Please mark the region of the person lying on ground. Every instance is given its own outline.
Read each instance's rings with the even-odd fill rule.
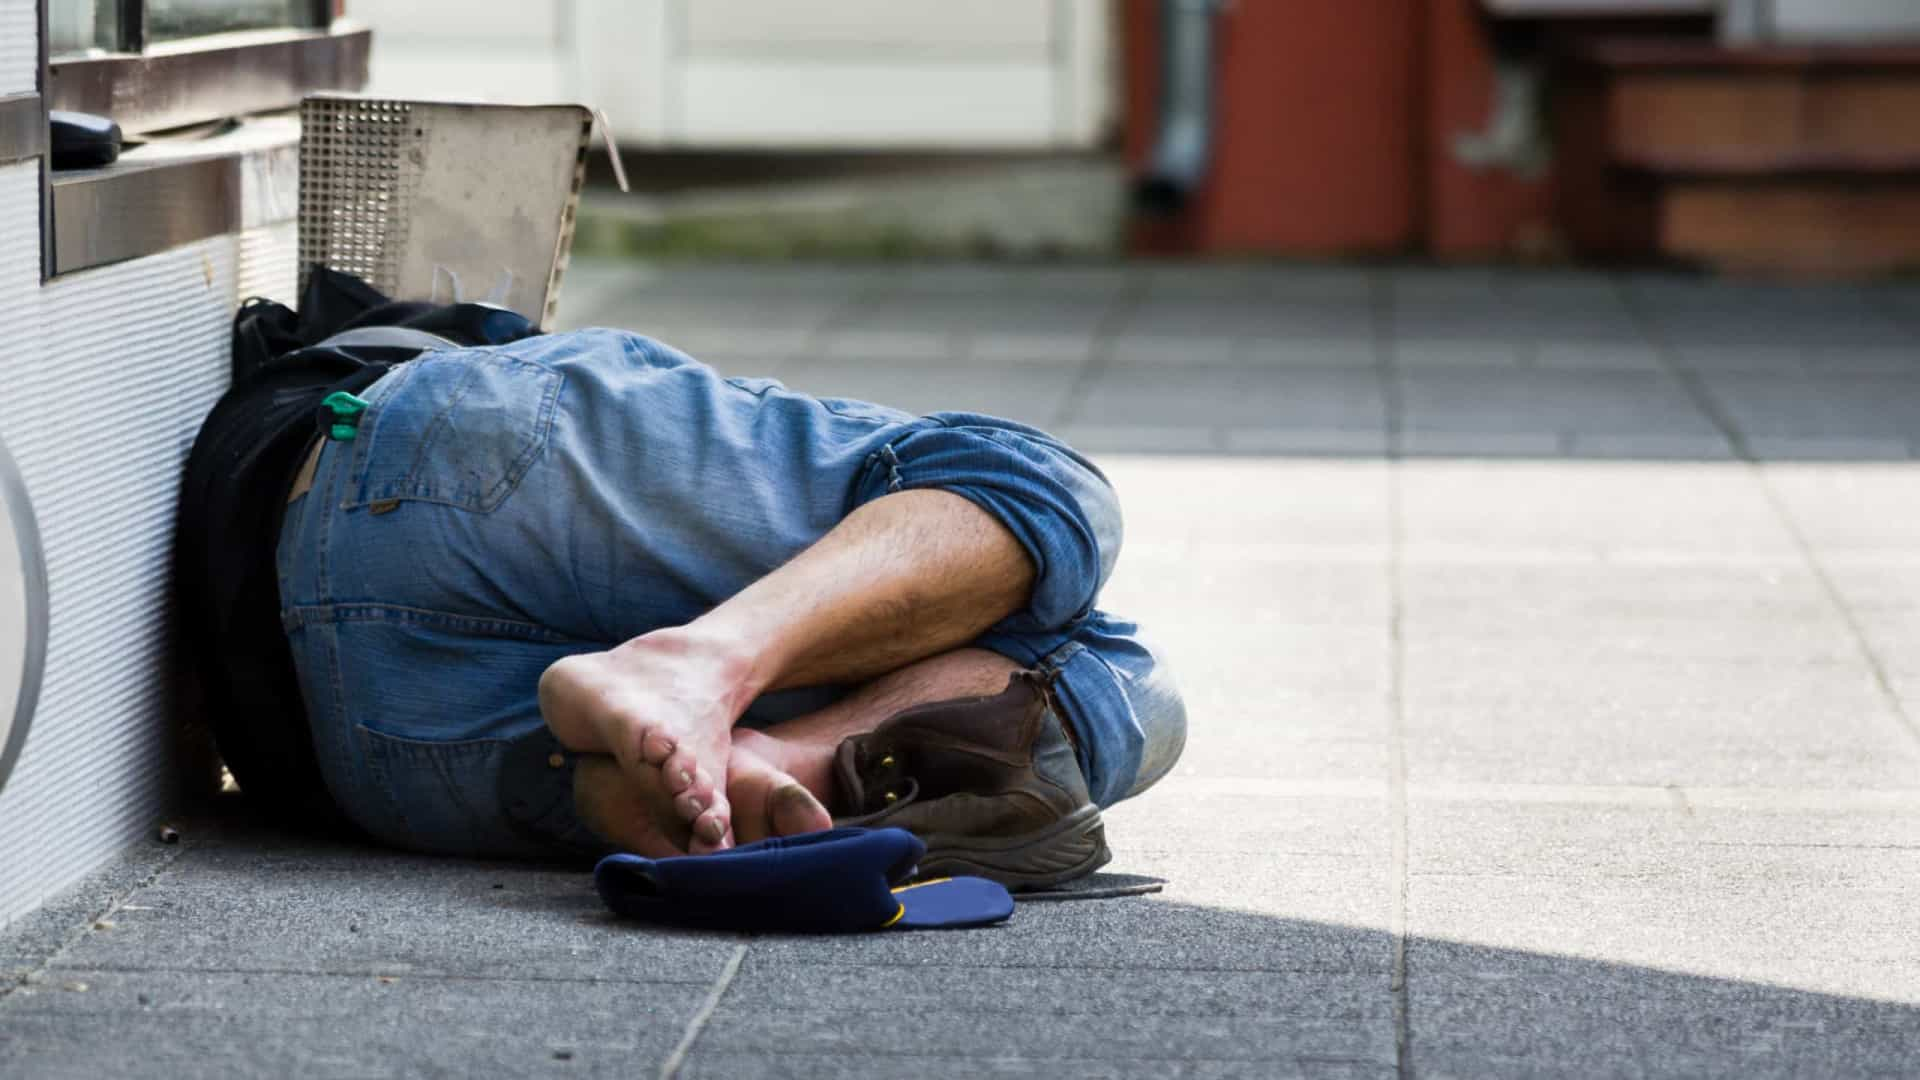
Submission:
[[[1121,548],[1121,509],[1103,473],[1057,438],[1007,420],[956,411],[917,416],[869,403],[799,394],[771,380],[728,378],[663,343],[630,332],[588,330],[528,336],[496,346],[426,350],[361,389],[351,436],[314,435],[286,492],[275,552],[280,617],[325,789],[345,815],[374,838],[415,851],[488,856],[705,852],[848,821],[909,826],[971,870],[1017,884],[1049,883],[1085,873],[1108,857],[1097,810],[1145,790],[1168,771],[1184,746],[1185,708],[1162,660],[1133,624],[1096,607]]]

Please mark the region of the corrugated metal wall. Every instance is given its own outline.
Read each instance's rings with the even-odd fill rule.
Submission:
[[[34,0],[0,0],[0,95],[32,92],[36,85],[38,17]],[[0,236],[11,238],[12,233],[0,232]]]
[[[35,165],[0,166],[0,324],[9,328],[1,358],[0,429],[20,466],[38,518],[50,583],[50,640],[40,701],[23,754],[0,800],[0,926],[21,915],[149,833],[169,804],[178,775],[166,713],[161,631],[177,478],[195,429],[226,381],[229,321],[242,295],[290,296],[294,287],[294,229],[285,223],[39,284],[37,255],[38,181]]]

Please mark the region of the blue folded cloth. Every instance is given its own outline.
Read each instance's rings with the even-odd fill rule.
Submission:
[[[903,829],[840,828],[766,840],[710,854],[653,859],[630,854],[608,855],[595,866],[595,886],[606,905],[621,916],[675,925],[740,931],[847,932],[895,928],[952,928],[982,926],[1008,919],[1015,905],[1003,885],[978,877],[952,877],[906,885],[926,849],[922,841]]]

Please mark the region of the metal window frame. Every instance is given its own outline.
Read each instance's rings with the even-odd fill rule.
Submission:
[[[240,32],[150,46],[146,51],[55,59],[46,64],[48,107],[111,116],[128,135],[213,121],[236,115],[292,108],[310,91],[360,88],[366,83],[372,31],[343,19],[323,29]]]
[[[131,164],[61,175],[53,182],[52,245],[51,277],[165,251],[195,241],[238,231],[242,226],[242,187],[240,157],[227,154],[148,164]]]
[[[149,37],[148,0],[115,0],[113,18],[113,33],[114,48],[107,51],[125,54],[140,54],[146,52],[150,42]],[[335,17],[334,0],[305,0],[306,20],[291,29],[327,29]]]
[[[48,104],[49,58],[49,16],[51,0],[37,0],[38,21],[36,89],[40,109],[38,123],[42,146],[39,157],[40,195],[39,217],[41,249],[40,254],[41,278],[43,283],[54,275],[55,251],[53,231],[53,197],[50,147],[46,145],[50,140],[50,108]]]
[[[22,94],[0,96],[0,164],[9,164],[39,157],[44,151],[47,134],[41,97],[36,91]]]
[[[309,28],[236,32],[155,44],[148,41],[147,0],[116,0],[117,38],[126,51],[57,57],[49,55],[50,0],[38,0],[37,94],[0,99],[0,161],[40,158],[41,279],[152,253],[239,227],[238,160],[188,160],[54,175],[47,150],[48,115],[54,108],[108,116],[130,135],[295,108],[309,92],[360,89],[366,85],[372,31],[337,15],[336,0],[305,0],[312,24]]]

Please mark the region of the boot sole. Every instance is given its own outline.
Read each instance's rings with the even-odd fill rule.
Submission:
[[[956,876],[980,876],[1000,883],[1012,890],[1048,888],[1083,877],[1109,862],[1112,856],[1104,837],[1104,824],[1098,808],[1090,803],[1042,831],[1007,838],[927,836],[927,853],[920,863],[921,877]]]

